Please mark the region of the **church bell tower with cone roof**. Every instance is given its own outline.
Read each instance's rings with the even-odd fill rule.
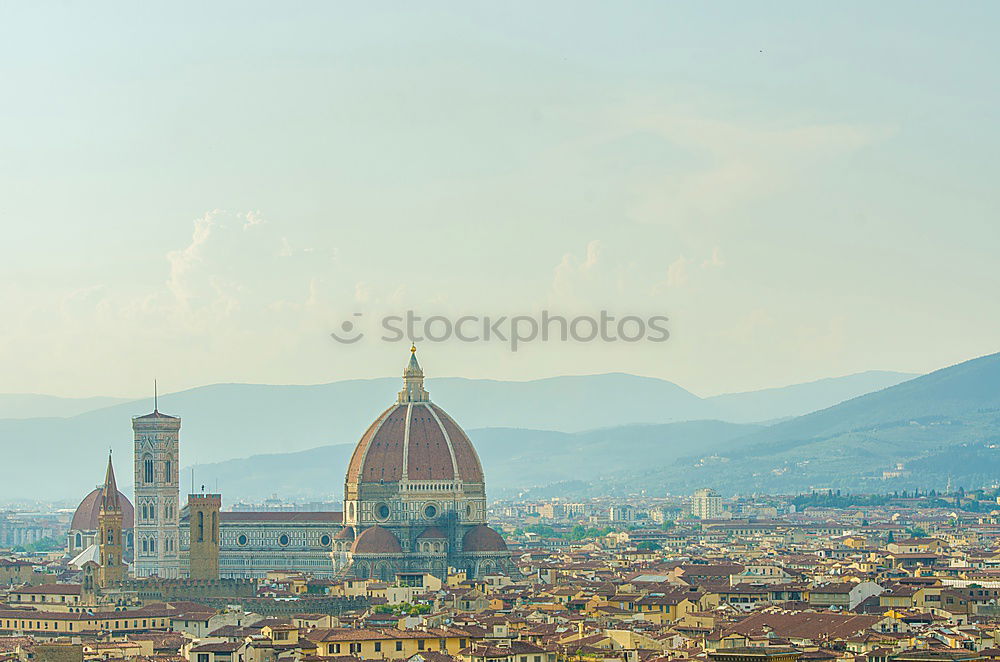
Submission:
[[[124,549],[122,527],[123,514],[114,472],[111,454],[109,453],[106,475],[101,498],[99,517],[98,545],[99,549],[99,567],[97,579],[98,586],[103,589],[111,587],[125,579]]]

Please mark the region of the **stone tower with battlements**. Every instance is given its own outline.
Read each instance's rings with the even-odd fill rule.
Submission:
[[[189,578],[200,580],[219,580],[220,533],[219,524],[221,505],[221,494],[190,494],[188,498],[189,548]]]

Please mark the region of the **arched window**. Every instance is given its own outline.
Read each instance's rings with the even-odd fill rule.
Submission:
[[[198,514],[197,535],[197,542],[204,542],[204,512],[199,510]]]
[[[212,536],[211,534],[213,544],[218,542],[217,537],[217,513],[213,511],[212,516],[211,524],[212,532]]]
[[[110,528],[107,532],[107,543],[110,544],[114,544],[114,530]]]
[[[153,460],[150,458],[146,458],[144,461],[144,483],[153,483],[154,479]]]
[[[145,537],[142,540],[142,550],[143,552],[147,552],[149,551],[148,546],[148,541]]]
[[[78,532],[75,536],[75,547],[78,548],[82,547],[82,534]]]

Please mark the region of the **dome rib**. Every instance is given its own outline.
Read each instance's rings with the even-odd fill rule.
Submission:
[[[450,415],[437,405],[432,404],[428,406],[435,412],[442,427],[452,441],[452,448],[454,453],[456,473],[464,483],[484,483],[484,477],[481,462],[473,444],[464,431]]]
[[[402,446],[402,461],[401,480],[409,480],[409,445],[412,423],[412,404],[406,404],[406,415]]]
[[[452,476],[454,480],[462,481],[462,477],[456,457],[456,453],[453,442],[447,430],[443,424],[434,407],[429,404],[423,406],[425,406],[428,411],[433,417],[438,427],[444,436],[446,442],[450,457],[452,469]]]
[[[352,457],[347,476],[347,483],[376,482],[383,481],[394,482],[399,480],[402,474],[403,434],[403,416],[399,415],[407,409],[399,405],[394,405],[386,410],[369,428],[358,444]]]

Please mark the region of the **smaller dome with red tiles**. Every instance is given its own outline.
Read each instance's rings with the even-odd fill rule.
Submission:
[[[99,527],[99,516],[104,490],[104,486],[99,486],[87,495],[76,509],[71,522],[70,529],[74,531],[96,531]],[[134,528],[134,510],[132,504],[122,492],[118,490],[118,500],[122,513],[122,529],[130,529]]]
[[[353,541],[355,538],[355,532],[353,527],[344,527],[339,531],[335,534],[334,539],[344,541]]]
[[[351,554],[402,554],[402,548],[398,539],[392,532],[385,528],[376,525],[365,529],[355,540],[351,548]]]
[[[463,551],[468,552],[506,552],[508,548],[502,536],[495,530],[485,525],[478,525],[469,530],[465,535],[463,539]]]

